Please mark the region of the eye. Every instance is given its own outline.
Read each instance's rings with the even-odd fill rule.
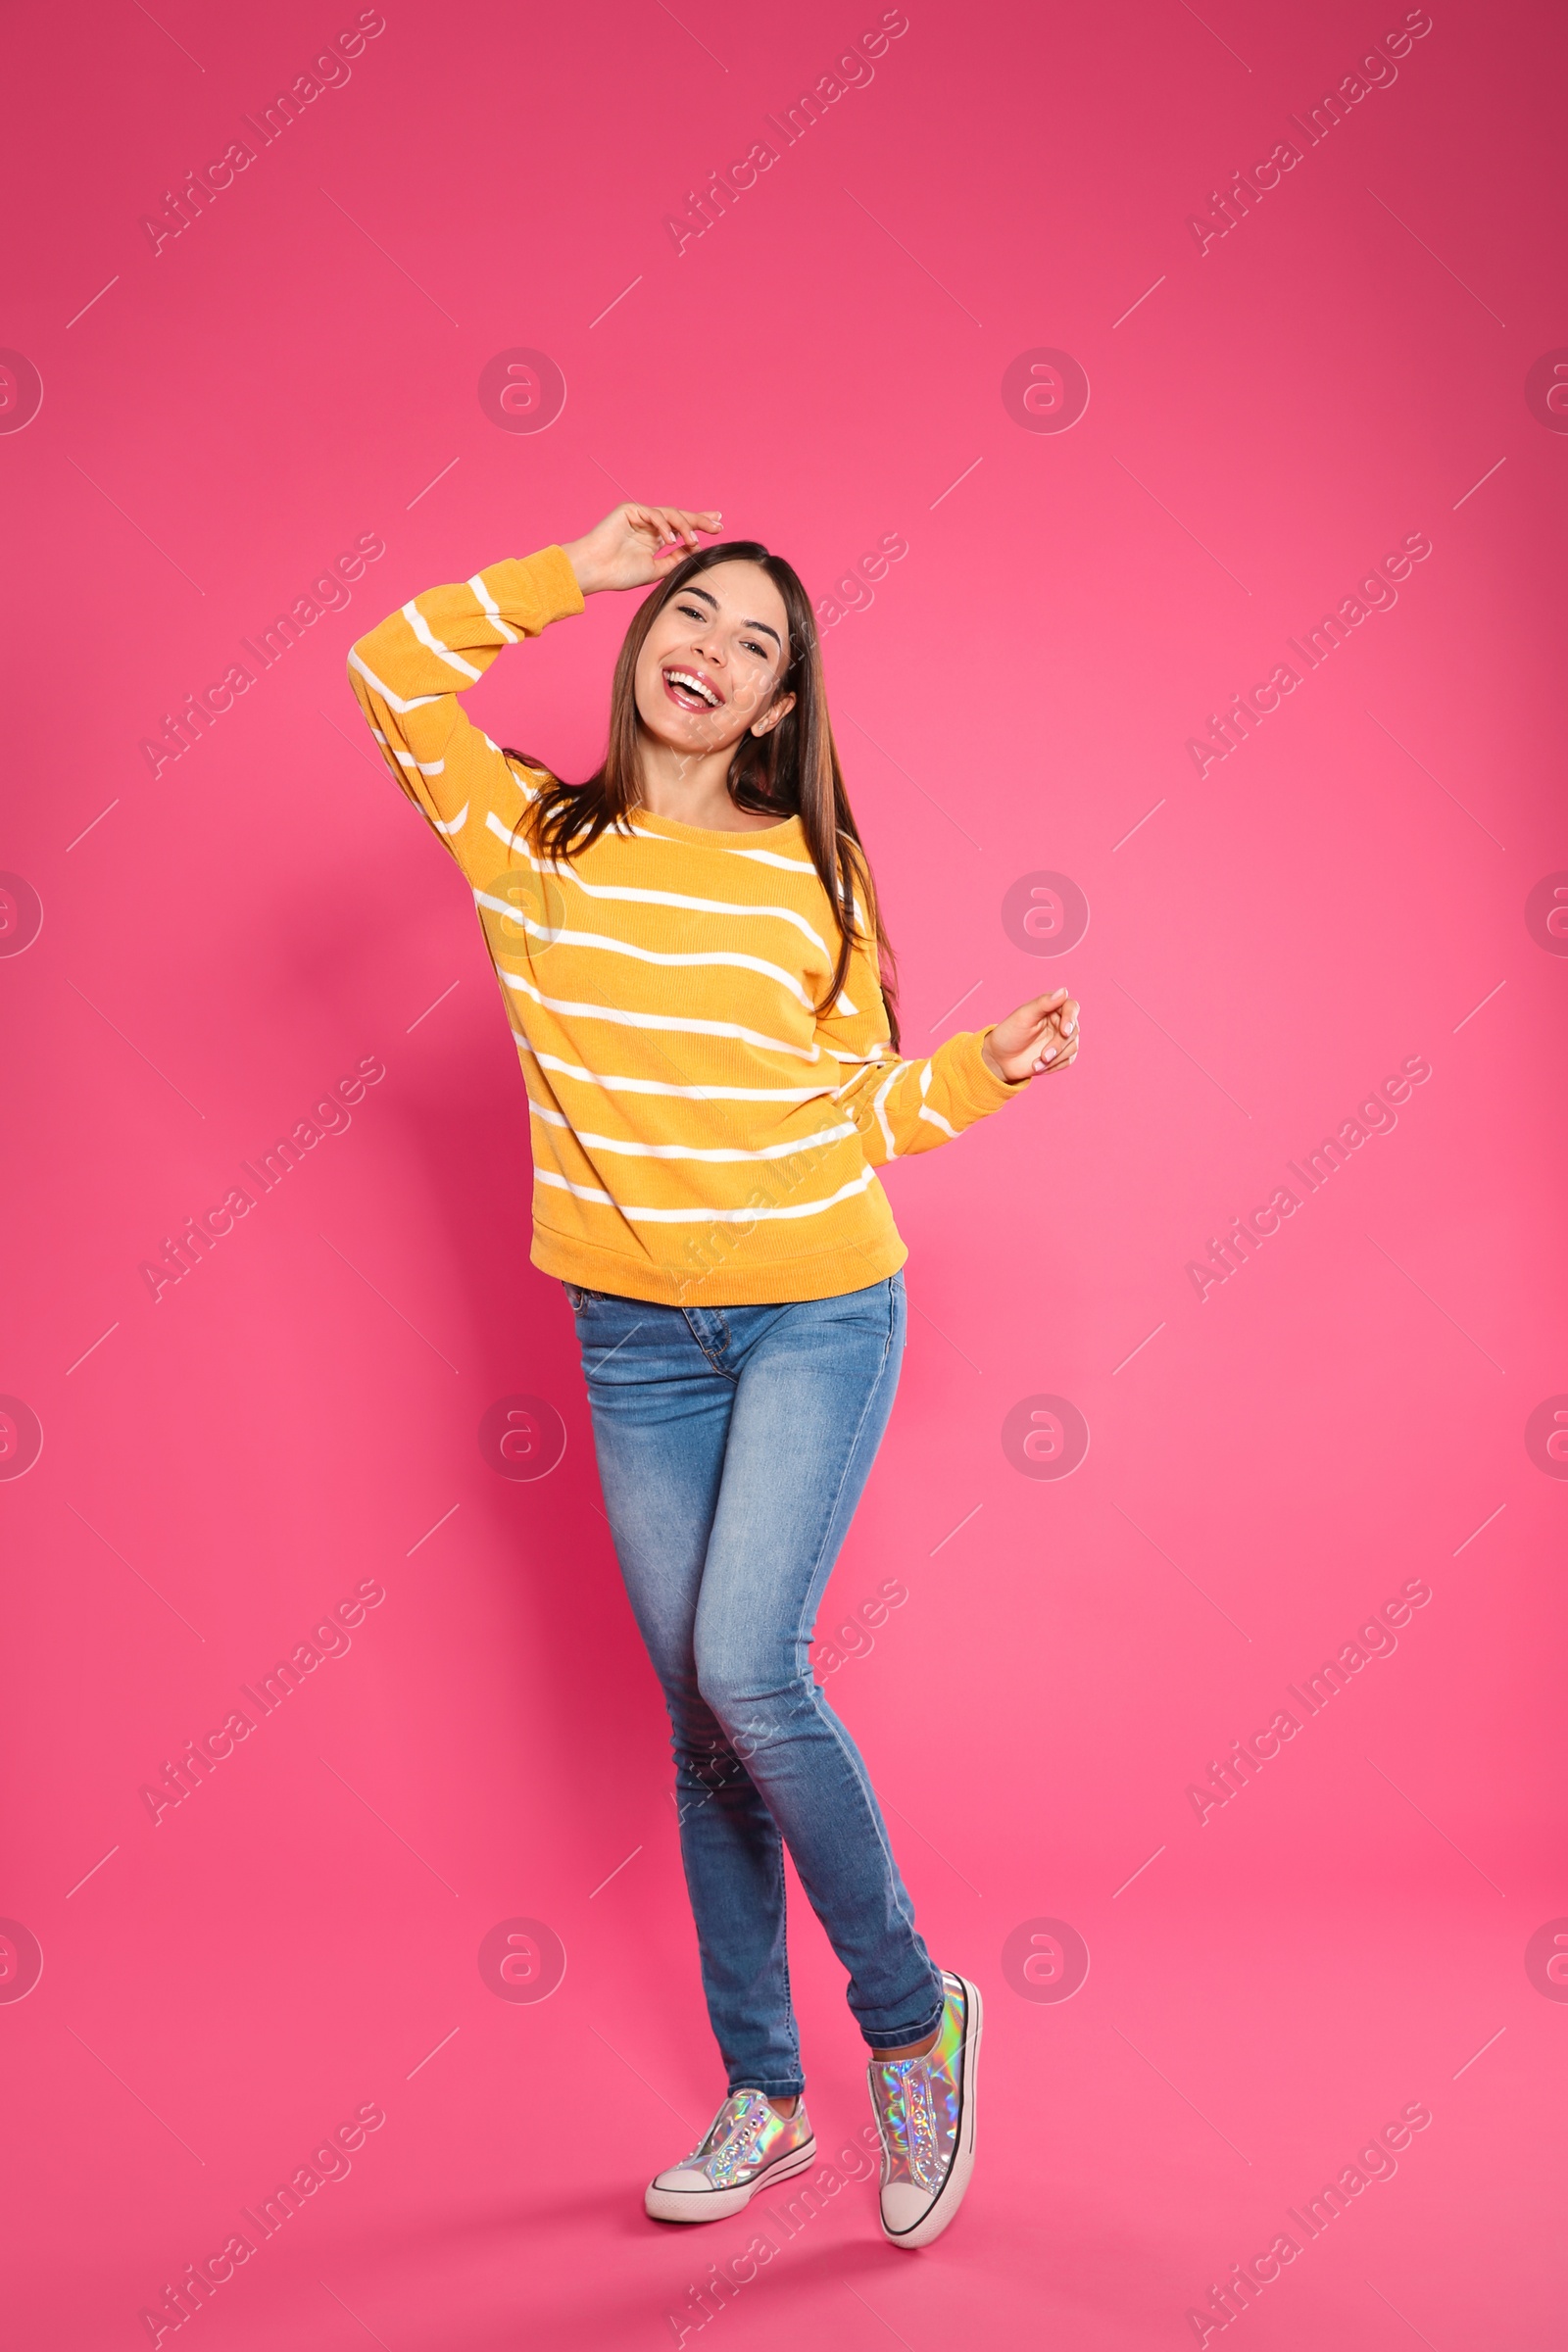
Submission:
[[[743,649],[765,661],[768,657],[768,649],[753,641],[742,641]]]
[[[675,609],[683,615],[701,621],[707,619],[708,615],[705,610],[689,604],[679,603]]]

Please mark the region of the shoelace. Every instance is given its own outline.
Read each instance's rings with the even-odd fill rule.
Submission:
[[[715,2182],[727,2180],[751,2158],[767,2119],[766,2108],[760,2111],[742,2111],[736,2118],[723,2142],[708,2161]]]
[[[900,2130],[909,2173],[918,2184],[933,2191],[941,2186],[944,2175],[928,2061],[923,2058],[901,2063],[898,2067],[904,2111]]]
[[[906,2091],[906,2113],[911,2140],[911,2169],[924,2186],[934,2189],[941,2185],[943,2170],[935,2112],[931,2090],[929,2065],[921,2061],[918,2075]]]

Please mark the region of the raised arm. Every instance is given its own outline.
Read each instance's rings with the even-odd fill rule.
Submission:
[[[359,641],[349,656],[349,679],[368,724],[401,785],[463,863],[465,847],[481,847],[489,814],[499,809],[509,828],[518,813],[518,786],[501,750],[466,717],[458,697],[481,678],[503,646],[539,634],[552,620],[582,612],[584,599],[568,558],[560,547],[550,547],[527,559],[500,561],[463,583],[434,588],[416,596]]]
[[[494,814],[504,839],[516,821],[523,788],[496,743],[469,721],[457,698],[483,675],[504,646],[540,633],[553,620],[582,612],[586,594],[647,586],[667,573],[698,541],[699,530],[716,528],[721,516],[673,507],[625,504],[577,540],[523,559],[501,561],[464,583],[432,589],[411,600],[356,645],[348,658],[351,686],[394,774],[466,870],[493,865],[488,819]]]

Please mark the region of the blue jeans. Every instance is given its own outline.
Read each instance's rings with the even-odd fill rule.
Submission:
[[[863,1760],[811,1676],[808,1654],[819,1601],[878,1448],[892,1406],[906,1335],[905,1284],[900,1274],[859,1292],[808,1302],[683,1309],[565,1287],[576,1316],[606,1506],[630,1600],[665,1698],[672,1728],[681,1843],[710,2021],[734,2089],[788,2097],[804,2087],[787,1966],[783,1845],[849,1977],[849,2006],[872,2048],[899,2047],[929,2035],[941,2019],[943,1984],[918,1932]]]

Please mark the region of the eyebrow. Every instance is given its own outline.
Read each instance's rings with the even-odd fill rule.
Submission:
[[[746,618],[740,625],[757,629],[770,636],[782,652],[783,642],[777,631],[767,624],[756,619]],[[716,615],[719,611],[719,606],[710,593],[693,586],[686,588],[685,593],[701,600],[711,608]]]

